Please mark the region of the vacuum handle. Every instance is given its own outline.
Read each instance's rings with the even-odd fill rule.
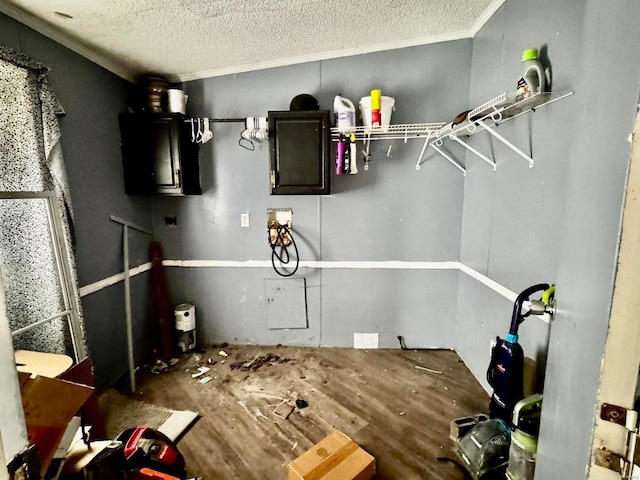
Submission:
[[[541,283],[529,287],[520,293],[514,303],[514,307],[512,317],[509,334],[513,335],[517,335],[518,327],[521,322],[521,311],[523,303],[528,300],[531,295],[539,291],[545,291],[550,288],[549,284]]]
[[[514,426],[518,427],[521,411],[529,409],[537,404],[541,404],[542,400],[542,394],[536,393],[519,401],[514,407],[512,422]]]

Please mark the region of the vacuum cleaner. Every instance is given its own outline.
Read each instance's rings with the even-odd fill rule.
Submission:
[[[540,315],[551,312],[550,302],[555,290],[555,286],[550,287],[547,283],[542,283],[531,286],[519,294],[515,302],[509,331],[505,339],[496,336],[496,343],[492,349],[491,360],[487,372],[487,381],[494,390],[490,401],[489,410],[490,417],[504,420],[510,423],[512,419],[513,407],[524,397],[523,386],[524,354],[522,348],[518,342],[518,328],[525,318],[531,314]],[[537,301],[530,301],[529,297],[537,292],[544,292],[541,299]],[[526,308],[522,309],[527,301]]]
[[[552,300],[556,288],[547,284],[537,284],[528,288],[518,295],[514,304],[509,332],[505,340],[498,337],[492,351],[490,364],[487,371],[487,380],[494,390],[489,405],[489,419],[484,418],[468,417],[452,421],[451,437],[454,443],[454,451],[461,460],[460,464],[474,480],[485,480],[504,479],[509,459],[509,453],[513,428],[512,419],[514,408],[523,399],[524,355],[522,347],[518,343],[518,328],[527,316],[553,313]],[[540,291],[544,292],[540,300],[529,300],[530,296]]]

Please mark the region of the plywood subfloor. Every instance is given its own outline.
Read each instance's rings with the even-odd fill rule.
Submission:
[[[200,412],[201,418],[177,444],[185,457],[189,473],[207,480],[228,479],[286,479],[288,463],[336,429],[342,430],[376,458],[378,480],[456,480],[465,478],[459,467],[438,457],[454,455],[450,452],[449,427],[452,419],[487,411],[489,397],[454,352],[446,350],[413,351],[407,350],[360,350],[337,348],[315,348],[236,346],[209,347],[204,353],[184,354],[177,366],[167,373],[156,376],[144,370],[138,374],[138,391],[130,397],[171,409],[186,409]],[[199,378],[192,378],[199,365],[211,368]],[[305,400],[307,408],[294,408],[296,400]],[[259,368],[252,370],[231,367],[245,364]],[[212,378],[206,383],[199,382],[206,375]],[[416,367],[423,367],[443,373],[433,373]],[[221,350],[229,357],[218,355]],[[269,354],[270,361],[262,363]]]

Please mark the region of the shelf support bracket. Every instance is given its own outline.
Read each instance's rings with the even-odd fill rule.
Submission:
[[[418,171],[420,170],[420,166],[425,152],[428,146],[429,141],[430,139],[430,135],[427,135],[416,164],[416,170]]]
[[[466,175],[466,169],[460,165],[460,164],[444,151],[436,145],[432,143],[431,146],[442,156],[451,163],[451,164],[462,172],[465,177]]]
[[[534,164],[533,158],[525,153],[506,139],[506,138],[499,134],[495,131],[488,125],[482,120],[476,121],[481,127],[508,147],[514,152],[529,162],[529,168],[532,168]]]
[[[457,135],[449,135],[450,138],[460,144],[490,165],[491,165],[494,171],[497,169],[497,164],[479,151],[465,142],[460,139]]]

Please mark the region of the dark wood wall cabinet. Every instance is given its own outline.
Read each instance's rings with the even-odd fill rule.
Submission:
[[[330,120],[329,111],[323,110],[316,111],[268,111],[270,157],[271,194],[330,194]]]
[[[201,194],[199,163],[199,145],[191,141],[191,131],[182,114],[123,113],[119,115],[122,145],[122,151],[126,193],[130,195],[167,195],[176,196]]]

